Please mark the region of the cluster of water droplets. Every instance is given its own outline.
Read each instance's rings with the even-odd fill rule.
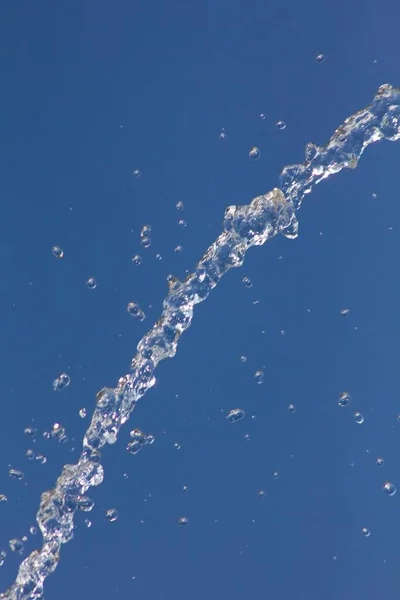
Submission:
[[[194,305],[204,301],[223,276],[232,268],[242,266],[247,251],[253,246],[262,244],[280,232],[291,240],[297,236],[298,226],[295,214],[305,196],[310,193],[315,184],[346,167],[355,168],[362,153],[368,145],[384,138],[393,141],[400,138],[400,90],[387,85],[380,87],[371,105],[348,118],[323,148],[308,143],[305,163],[285,167],[280,178],[281,188],[255,198],[247,206],[231,206],[226,209],[222,232],[201,258],[194,271],[182,282],[174,278],[169,280],[169,292],[163,303],[163,311],[159,319],[138,344],[136,356],[132,360],[130,372],[119,380],[115,389],[105,388],[98,393],[96,406],[84,438],[82,453],[77,464],[65,465],[53,489],[42,494],[37,519],[43,538],[42,548],[34,551],[21,563],[15,582],[0,598],[4,600],[25,600],[42,598],[44,581],[56,568],[59,562],[61,545],[70,541],[73,537],[75,512],[79,509],[79,504],[89,488],[100,484],[104,480],[100,449],[107,443],[115,443],[121,426],[127,421],[138,400],[155,384],[155,369],[160,361],[175,356],[180,336],[192,323]],[[392,484],[386,483],[383,488],[389,495],[393,495]],[[180,517],[180,525],[187,525],[187,517]],[[141,239],[150,239],[146,233]]]

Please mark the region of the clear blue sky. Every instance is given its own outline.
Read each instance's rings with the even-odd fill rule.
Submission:
[[[8,550],[8,540],[28,535],[26,554],[40,541],[29,534],[42,492],[51,488],[63,464],[77,460],[87,420],[78,417],[83,406],[90,416],[97,391],[127,372],[138,341],[159,316],[170,273],[183,278],[219,233],[226,205],[246,203],[277,185],[282,166],[302,161],[307,141],[324,144],[346,117],[369,103],[381,83],[400,85],[398,29],[400,6],[396,0],[336,2],[282,0],[171,2],[7,0],[0,6],[0,279],[0,357],[1,361],[0,490],[9,500],[0,506],[0,547],[9,553],[0,571],[0,592],[13,582],[20,559]],[[140,402],[116,444],[104,449],[105,481],[93,491],[94,511],[78,515],[75,539],[63,548],[60,566],[46,584],[46,600],[137,597],[143,600],[242,600],[249,598],[283,600],[370,600],[394,596],[399,588],[400,491],[390,498],[381,489],[387,479],[400,487],[400,385],[398,380],[400,209],[398,204],[400,145],[385,142],[369,148],[355,171],[346,171],[317,187],[299,212],[300,234],[296,241],[281,237],[250,251],[242,268],[229,273],[205,303],[197,308],[193,324],[182,338],[176,357],[159,365],[157,386]],[[155,443],[133,457],[125,449],[133,426],[155,436]],[[41,437],[57,421],[65,427],[70,440],[62,446]],[[147,317],[142,323],[130,317],[125,309],[129,301],[139,302]],[[71,386],[57,394],[51,382],[65,370],[71,377]],[[140,246],[140,228],[147,223],[152,227],[152,245],[146,250]],[[230,425],[224,417],[233,408],[244,408],[247,417]],[[353,395],[350,406],[340,409],[336,400],[345,389]],[[46,465],[25,458],[27,448],[47,456]],[[119,512],[118,521],[107,523],[103,511],[114,506]],[[9,465],[26,473],[22,482],[8,478]],[[34,445],[22,432],[31,425],[40,432]],[[247,156],[252,145],[261,148],[261,159],[253,163]],[[55,243],[64,248],[64,259],[56,260],[50,250]],[[253,373],[264,366],[265,382],[257,386]],[[366,421],[358,426],[352,413],[362,411]],[[141,266],[132,265],[131,257],[138,253],[144,258]],[[90,291],[84,283],[92,275],[98,287]],[[190,519],[186,528],[176,524],[181,515]],[[345,306],[352,310],[346,319],[338,314]],[[241,281],[245,275],[253,281],[250,290]],[[287,122],[286,130],[276,129],[278,119]],[[320,65],[314,59],[319,52],[327,57]],[[363,526],[372,530],[369,539],[362,535]],[[183,200],[182,213],[174,206]]]

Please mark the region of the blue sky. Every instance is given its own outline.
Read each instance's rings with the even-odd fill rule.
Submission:
[[[183,278],[219,233],[226,205],[243,204],[276,186],[283,166],[302,161],[307,141],[324,144],[346,117],[369,103],[381,83],[399,85],[398,30],[400,6],[392,0],[360,2],[230,1],[128,3],[84,0],[4,2],[0,9],[1,101],[0,170],[1,243],[0,350],[1,363],[0,490],[9,500],[0,507],[0,548],[9,552],[0,572],[0,591],[12,584],[21,558],[8,551],[8,540],[27,535],[26,554],[40,542],[29,534],[42,492],[51,488],[63,464],[76,460],[87,421],[77,415],[82,406],[91,414],[97,391],[127,373],[137,342],[158,318],[170,273]],[[194,323],[182,338],[176,357],[159,365],[157,386],[139,403],[116,444],[104,449],[105,483],[90,494],[96,505],[91,513],[78,515],[75,539],[63,548],[60,566],[46,584],[46,599],[134,596],[147,600],[268,597],[278,600],[376,600],[398,589],[400,493],[388,498],[381,489],[386,479],[399,486],[400,414],[398,370],[399,241],[398,172],[400,144],[384,142],[369,148],[355,171],[345,171],[318,186],[299,211],[300,235],[296,241],[279,237],[249,252],[243,267],[228,274],[205,303],[196,308]],[[155,435],[155,442],[134,457],[125,450],[131,428]],[[69,440],[63,447],[41,436],[57,421],[66,428]],[[72,384],[60,393],[53,392],[52,381],[63,372],[69,372]],[[152,226],[152,244],[147,250],[140,246],[140,228],[147,223]],[[130,317],[125,307],[135,300],[147,315],[142,323]],[[245,419],[230,425],[224,416],[233,408],[245,409]],[[25,458],[27,448],[47,456],[46,465]],[[339,408],[336,400],[343,390],[352,393],[351,405]],[[116,507],[120,518],[112,524],[103,517],[106,509]],[[25,472],[22,482],[8,478],[9,466]],[[253,145],[261,149],[260,161],[250,161],[247,154]],[[50,250],[55,243],[64,248],[64,259],[56,260]],[[39,429],[34,444],[23,433],[26,426]],[[265,383],[255,383],[254,372],[264,367]],[[98,287],[90,291],[84,282],[92,275]],[[365,423],[357,425],[353,412],[362,411]],[[135,253],[144,257],[141,266],[131,264]],[[181,515],[190,519],[186,528],[176,524]],[[345,306],[352,310],[347,318],[338,315]],[[327,59],[319,65],[314,58],[321,52]],[[278,119],[287,122],[285,130],[276,129]],[[241,282],[246,275],[253,283],[250,289]],[[363,526],[372,530],[369,539],[362,535]]]

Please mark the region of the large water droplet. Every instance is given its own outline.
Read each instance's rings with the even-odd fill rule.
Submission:
[[[364,421],[364,416],[359,412],[355,412],[354,415],[355,420],[358,424],[362,424]]]
[[[362,532],[365,537],[369,537],[371,534],[370,530],[368,528],[364,527],[362,528]]]
[[[24,544],[21,539],[14,538],[9,541],[9,546],[11,550],[12,551],[21,554],[24,552]]]
[[[86,282],[87,287],[91,290],[95,289],[97,287],[97,283],[94,277],[89,277]]]
[[[390,482],[385,482],[383,486],[383,490],[390,496],[394,496],[396,492],[397,491],[395,485]]]
[[[133,317],[139,320],[139,321],[143,321],[145,318],[145,314],[140,308],[138,304],[133,302],[130,302],[127,306],[127,312]]]
[[[286,123],[283,121],[279,121],[276,123],[276,127],[280,130],[284,130],[286,127]]]
[[[238,408],[231,410],[226,417],[227,420],[231,423],[238,421],[244,418],[245,414],[245,410]]]
[[[92,499],[86,496],[81,496],[78,501],[78,508],[83,511],[87,512],[91,511],[94,507],[95,503]]]

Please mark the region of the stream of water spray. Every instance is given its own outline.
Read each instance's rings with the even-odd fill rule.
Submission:
[[[210,292],[229,269],[242,266],[247,250],[254,245],[261,245],[279,232],[289,238],[297,237],[298,223],[294,212],[300,208],[302,200],[315,184],[346,167],[355,168],[362,153],[369,144],[384,139],[394,141],[400,138],[400,90],[387,84],[380,87],[371,105],[347,118],[324,147],[307,144],[304,163],[285,167],[280,176],[281,189],[276,188],[264,195],[256,197],[247,206],[231,206],[226,209],[223,224],[223,232],[207,250],[192,273],[183,282],[173,279],[169,281],[169,292],[163,303],[163,311],[160,318],[138,344],[136,356],[132,360],[129,374],[119,379],[116,389],[106,388],[98,392],[96,407],[83,441],[83,451],[77,464],[64,466],[54,488],[42,494],[37,519],[43,538],[42,548],[32,552],[21,564],[15,581],[7,591],[0,595],[0,600],[30,600],[42,598],[44,581],[56,568],[59,562],[61,545],[73,539],[74,515],[83,501],[82,497],[90,487],[101,484],[103,477],[100,449],[107,443],[115,443],[121,426],[127,421],[136,403],[155,383],[154,373],[159,361],[175,355],[180,336],[191,324],[194,306],[207,298]]]

